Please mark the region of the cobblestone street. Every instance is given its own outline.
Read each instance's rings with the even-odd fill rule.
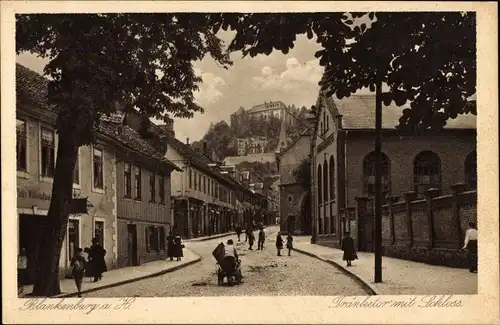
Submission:
[[[276,229],[270,228],[267,233],[267,237],[264,251],[248,250],[248,244],[244,242],[244,235],[241,236],[242,242],[236,244],[242,260],[243,268],[243,283],[232,287],[225,285],[217,286],[216,266],[215,261],[211,253],[220,240],[227,241],[228,237],[200,242],[190,242],[185,245],[204,258],[201,262],[177,271],[160,276],[116,287],[85,294],[86,297],[115,297],[124,296],[155,297],[208,296],[286,295],[368,295],[356,282],[339,271],[335,267],[302,254],[292,252],[292,256],[276,256],[275,241]]]

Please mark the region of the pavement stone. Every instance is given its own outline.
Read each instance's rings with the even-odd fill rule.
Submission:
[[[374,254],[366,252],[357,252],[358,260],[353,261],[351,267],[347,267],[342,258],[343,253],[341,250],[310,243],[310,236],[296,236],[294,242],[294,250],[333,264],[353,278],[363,282],[368,289],[379,295],[412,295],[477,294],[477,287],[478,273],[471,273],[466,269],[453,268],[426,264],[383,256],[382,261],[382,283],[374,283]]]
[[[360,296],[367,295],[366,291],[357,283],[340,271],[328,264],[305,255],[294,252],[289,257],[285,251],[283,256],[277,256],[275,244],[276,234],[279,230],[278,226],[265,228],[267,238],[263,250],[256,250],[257,242],[252,250],[248,250],[248,242],[235,240],[236,235],[231,236],[235,243],[242,260],[243,283],[232,287],[225,285],[221,286],[217,285],[216,262],[212,254],[213,249],[223,240],[218,239],[185,244],[191,249],[203,257],[202,261],[180,272],[175,272],[87,294],[83,297],[170,297],[257,296],[349,296],[353,295]]]
[[[145,279],[158,276],[175,271],[182,268],[186,267],[201,261],[202,257],[186,247],[183,251],[184,256],[181,261],[170,261],[170,259],[154,261],[142,264],[138,266],[118,268],[110,270],[104,273],[101,281],[97,282],[93,282],[93,278],[84,278],[82,286],[82,293],[87,293],[105,289]],[[77,295],[76,285],[73,279],[61,279],[60,284],[61,294],[53,297],[71,297]],[[19,296],[24,298],[32,292],[33,285],[23,287],[26,294]]]

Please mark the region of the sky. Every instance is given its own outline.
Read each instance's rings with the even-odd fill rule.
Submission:
[[[295,43],[295,47],[286,55],[274,50],[269,56],[261,55],[252,58],[248,57],[242,58],[241,51],[230,54],[234,64],[227,70],[219,67],[211,57],[207,56],[202,60],[194,63],[196,73],[204,80],[199,86],[200,90],[195,93],[196,100],[206,111],[202,114],[196,113],[192,119],[175,119],[174,128],[178,139],[185,142],[188,136],[191,142],[199,140],[203,137],[211,124],[223,120],[229,122],[230,115],[242,106],[247,109],[267,101],[282,101],[287,105],[304,106],[308,107],[315,104],[319,89],[318,83],[323,73],[323,68],[319,66],[319,60],[314,57],[315,52],[321,48],[315,39],[310,40],[304,35],[299,35]],[[41,74],[47,61],[27,53],[17,56],[17,62]],[[220,31],[220,37],[228,43],[232,38],[233,34],[229,31]]]

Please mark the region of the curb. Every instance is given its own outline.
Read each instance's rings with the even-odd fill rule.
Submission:
[[[184,240],[182,241],[188,243],[191,242],[199,242],[211,240],[229,236],[236,235],[236,233],[234,232],[228,232],[230,233],[219,234],[208,237],[198,238],[196,238]]]
[[[341,265],[338,263],[328,259],[326,259],[314,254],[294,247],[293,250],[297,252],[320,260],[334,266],[348,276],[358,283],[369,295],[377,295],[377,293],[374,287],[370,284],[354,273]]]
[[[89,293],[122,285],[131,283],[142,280],[159,276],[164,274],[173,272],[191,265],[198,263],[202,261],[202,257],[197,254],[193,252],[196,255],[198,255],[198,257],[192,261],[188,262],[184,264],[173,267],[174,268],[167,269],[157,272],[142,276],[110,284],[86,290],[82,290],[81,294]],[[66,293],[50,297],[51,298],[63,298],[74,297],[79,294],[76,292],[72,292],[70,293]]]

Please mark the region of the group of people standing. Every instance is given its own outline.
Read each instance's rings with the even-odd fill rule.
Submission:
[[[83,278],[86,277],[93,278],[93,282],[97,282],[101,280],[103,276],[103,273],[107,271],[106,261],[105,263],[106,250],[99,244],[99,238],[93,238],[91,247],[83,250],[81,248],[77,248],[75,254],[70,263],[72,269],[72,273],[78,292],[78,296],[81,297],[81,293]]]
[[[167,245],[167,255],[170,259],[172,262],[175,257],[177,261],[181,261],[181,259],[183,256],[183,250],[184,246],[182,243],[181,237],[179,236],[174,236],[172,232],[170,231],[168,236],[166,237]]]

